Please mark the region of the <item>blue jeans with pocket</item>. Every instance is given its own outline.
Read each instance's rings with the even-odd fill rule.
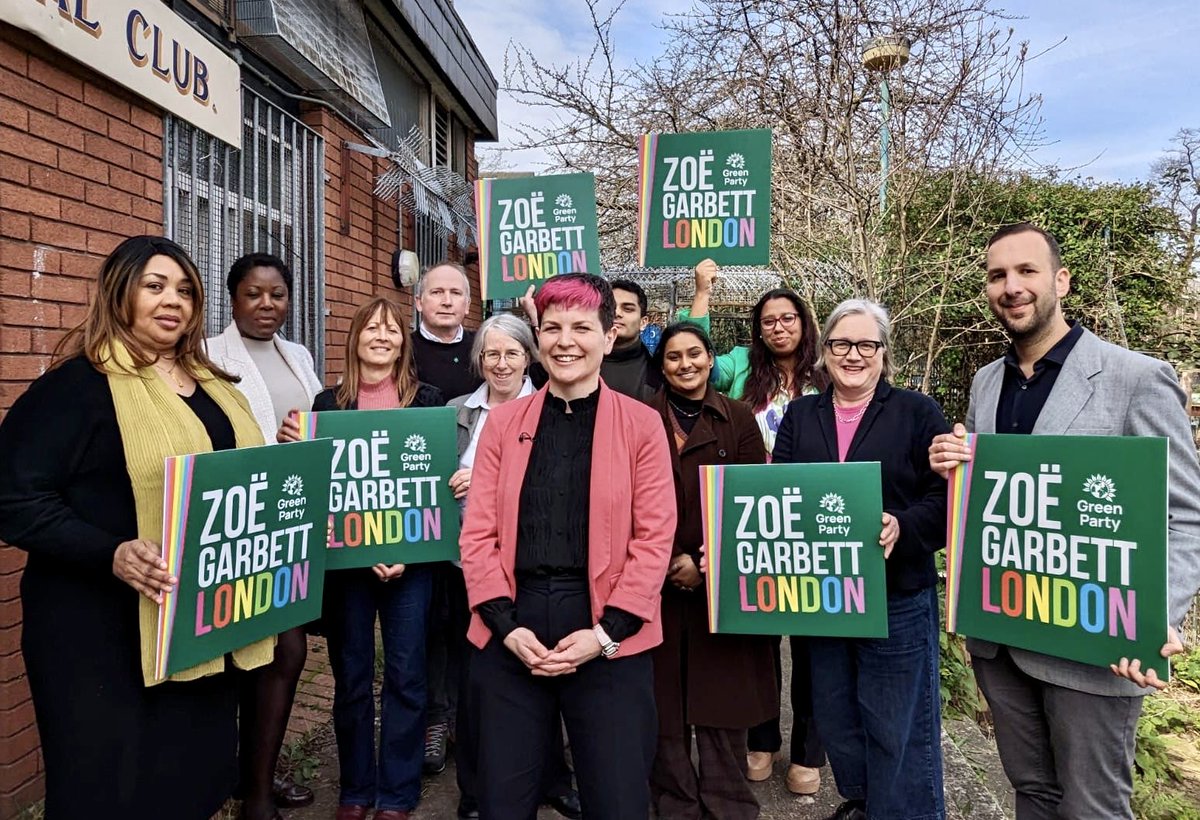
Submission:
[[[426,626],[432,586],[430,569],[421,565],[409,565],[401,577],[382,583],[370,569],[337,570],[327,573],[323,619],[335,685],[333,715],[341,778],[340,804],[410,811],[419,803],[424,747],[426,692]],[[378,755],[375,746],[375,705],[373,686],[375,667],[375,623],[378,616],[384,656]]]
[[[935,587],[914,591],[888,591],[888,637],[884,639],[813,638],[811,646],[814,707],[820,736],[825,746],[840,794],[847,799],[866,800],[869,820],[945,820],[942,767],[939,682],[938,601]]]

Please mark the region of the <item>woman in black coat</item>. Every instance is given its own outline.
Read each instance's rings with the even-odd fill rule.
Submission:
[[[834,309],[821,333],[822,364],[832,383],[824,393],[792,401],[781,424],[772,459],[779,463],[877,461],[881,463],[883,514],[880,542],[886,561],[889,636],[883,639],[816,638],[812,644],[812,675],[815,711],[840,794],[846,799],[831,820],[942,820],[944,816],[941,757],[938,664],[938,605],[934,554],[945,545],[946,483],[929,467],[928,448],[934,436],[950,430],[939,406],[929,397],[888,384],[890,323],[883,307],[867,300],[847,300]]]

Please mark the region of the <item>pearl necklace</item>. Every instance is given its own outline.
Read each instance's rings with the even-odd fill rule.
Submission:
[[[860,408],[850,416],[844,416],[839,413],[836,401],[834,404],[835,418],[838,423],[843,424],[852,424],[857,422],[862,418],[869,406],[873,393]]]

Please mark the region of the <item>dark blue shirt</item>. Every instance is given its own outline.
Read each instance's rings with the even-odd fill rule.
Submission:
[[[1015,348],[1010,346],[1004,358],[1004,377],[998,403],[995,423],[997,433],[1014,434],[1030,434],[1052,390],[1064,363],[1083,332],[1082,326],[1072,321],[1070,331],[1034,364],[1032,375],[1027,380],[1020,367]]]

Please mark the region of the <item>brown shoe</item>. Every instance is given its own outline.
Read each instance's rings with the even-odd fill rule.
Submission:
[[[406,811],[391,809],[377,810],[374,816],[374,820],[409,820],[410,816],[410,812]]]
[[[369,807],[362,805],[354,805],[348,804],[339,806],[335,815],[335,820],[366,820],[369,809]]]
[[[757,751],[747,753],[747,779],[753,782],[760,782],[769,779],[772,773],[774,763],[781,758],[781,752],[761,752]]]
[[[791,764],[788,769],[786,776],[786,785],[789,791],[798,795],[812,795],[818,792],[820,785],[820,769]]]

